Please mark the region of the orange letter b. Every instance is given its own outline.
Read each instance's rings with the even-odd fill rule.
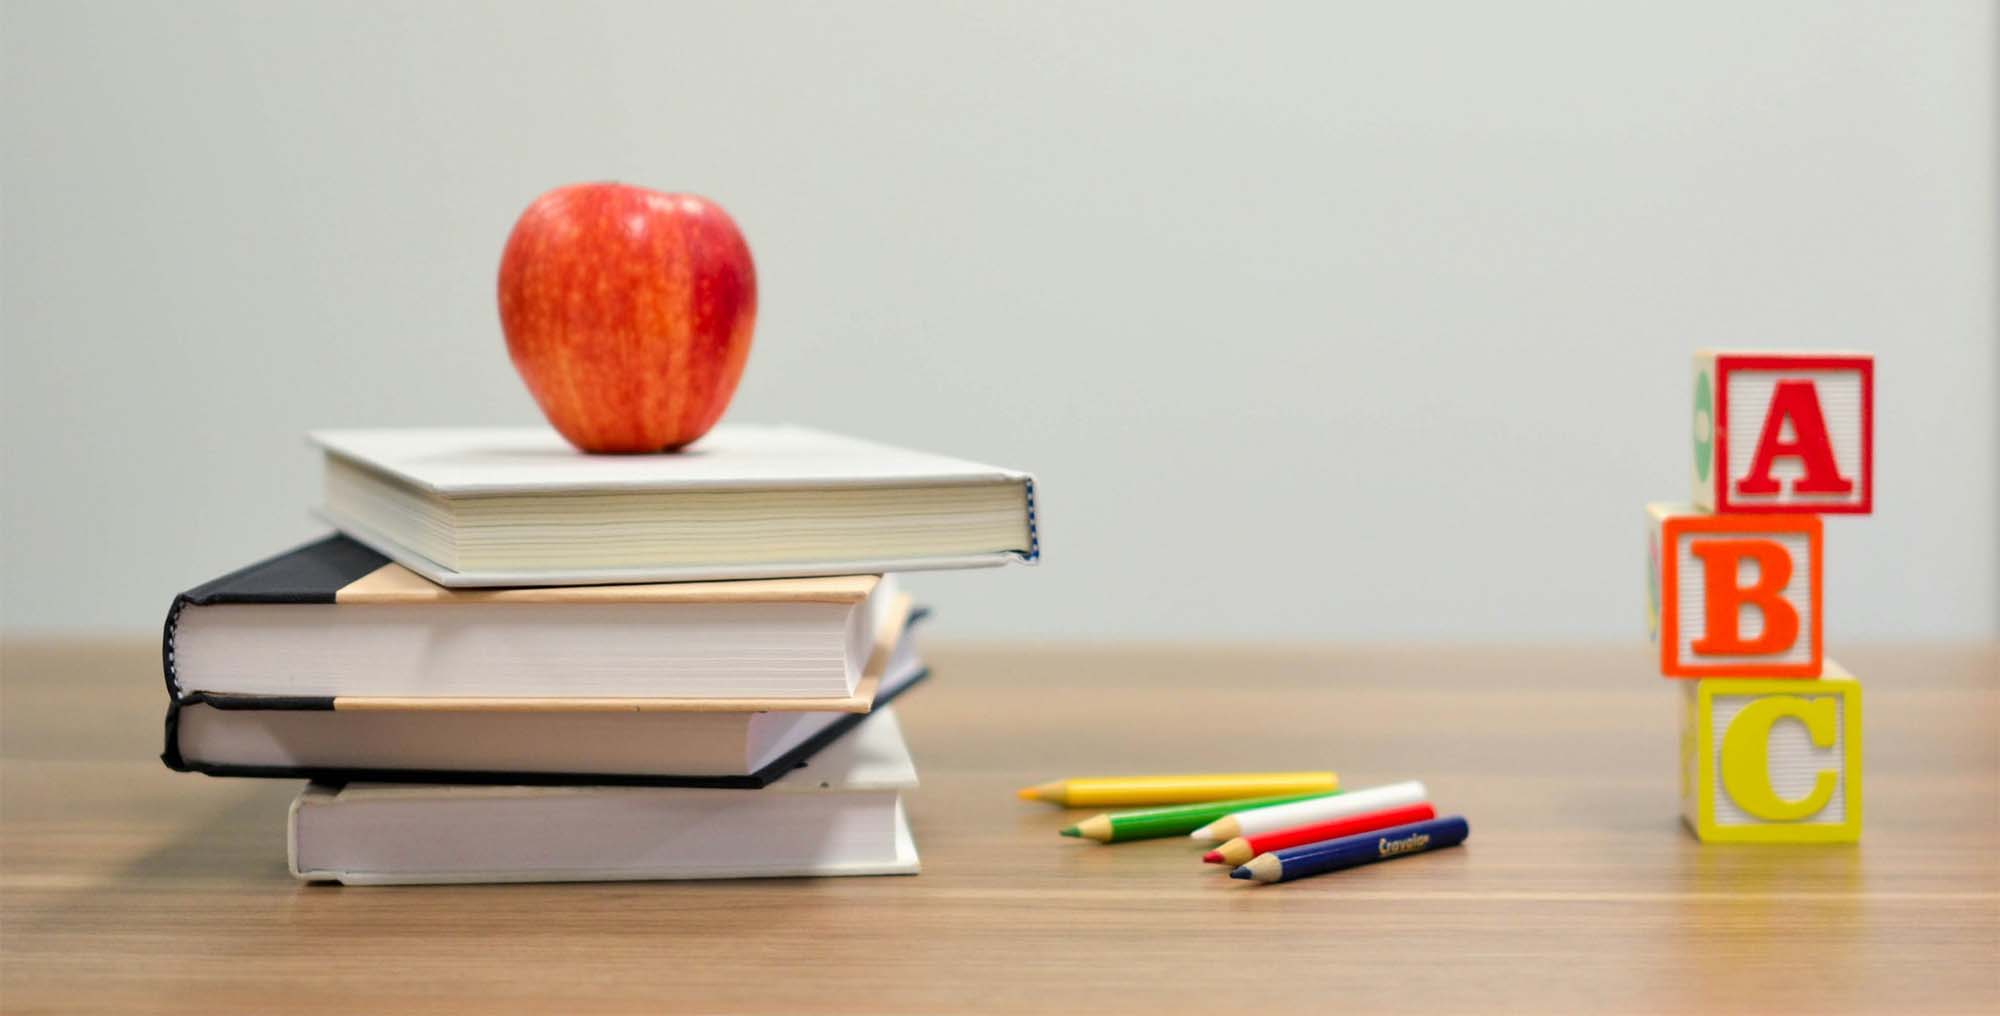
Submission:
[[[1792,563],[1787,550],[1776,541],[1756,539],[1700,540],[1689,543],[1689,551],[1704,562],[1706,634],[1689,645],[1693,653],[1705,655],[1767,655],[1785,651],[1796,642],[1799,625],[1798,611],[1781,595],[1791,579]],[[1742,638],[1739,625],[1740,606],[1747,603],[1758,608],[1764,619],[1762,633],[1752,641]],[[1739,565],[1743,558],[1755,559],[1759,573],[1754,586],[1738,586]]]

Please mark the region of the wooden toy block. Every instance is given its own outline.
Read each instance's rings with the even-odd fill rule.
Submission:
[[[1869,514],[1872,510],[1873,356],[1863,353],[1747,352],[1702,350],[1694,357],[1693,482],[1695,507],[1718,513],[1764,513]]]
[[[1816,516],[1766,515],[1710,515],[1682,506],[1649,504],[1649,594],[1652,635],[1660,648],[1660,672],[1667,677],[1818,677],[1822,661],[1822,521]]]
[[[1684,821],[1702,842],[1797,843],[1858,841],[1862,819],[1862,702],[1860,682],[1829,659],[1824,679],[1814,681],[1705,679],[1684,684],[1681,741],[1681,795]]]

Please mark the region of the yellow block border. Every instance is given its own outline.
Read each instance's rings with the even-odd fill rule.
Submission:
[[[1695,814],[1691,827],[1700,841],[1722,843],[1851,843],[1859,841],[1862,821],[1862,691],[1860,681],[1828,659],[1820,678],[1814,680],[1706,678],[1696,682],[1696,729]],[[1807,697],[1832,693],[1842,698],[1842,791],[1845,796],[1845,820],[1838,824],[1797,821],[1761,821],[1755,824],[1722,826],[1715,822],[1716,780],[1712,700],[1716,695]]]

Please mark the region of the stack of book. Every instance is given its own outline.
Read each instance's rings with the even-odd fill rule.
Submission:
[[[177,771],[311,781],[290,808],[289,861],[299,878],[359,884],[914,873],[918,862],[901,797],[916,771],[890,702],[928,675],[911,635],[921,611],[889,572],[991,565],[1040,556],[1031,475],[789,427],[723,426],[681,454],[642,456],[583,456],[547,430],[346,430],[311,435],[326,459],[323,516],[342,532],[183,592],[166,617],[163,664],[169,694],[164,761]]]

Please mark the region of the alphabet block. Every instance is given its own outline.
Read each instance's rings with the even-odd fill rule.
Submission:
[[[1695,507],[1718,513],[1768,513],[1869,514],[1872,510],[1873,356],[1865,353],[1761,353],[1702,350],[1695,355],[1693,490]]]
[[[1822,522],[1817,516],[1711,515],[1676,506],[1654,504],[1647,507],[1652,524],[1649,536],[1650,616],[1653,637],[1659,646],[1661,674],[1671,677],[1712,676],[1818,678],[1822,662]]]
[[[1860,682],[1829,659],[1825,679],[1814,681],[1707,679],[1684,685],[1681,745],[1681,796],[1685,823],[1703,842],[1853,842],[1859,839],[1862,817],[1862,703]]]

